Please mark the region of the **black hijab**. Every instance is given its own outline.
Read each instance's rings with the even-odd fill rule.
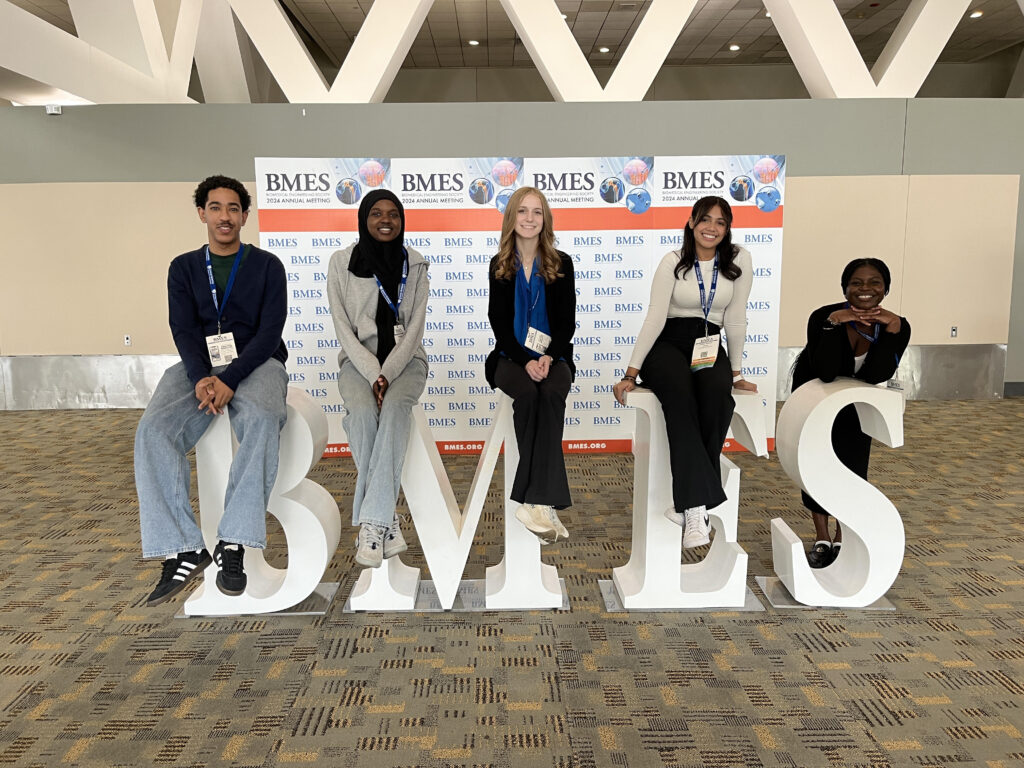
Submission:
[[[349,271],[357,277],[366,278],[377,278],[393,303],[397,303],[399,285],[405,260],[404,238],[405,230],[404,208],[399,199],[390,190],[380,189],[369,192],[362,200],[358,212],[358,224],[359,238],[354,248],[349,264]],[[389,200],[397,207],[401,222],[401,233],[390,242],[380,242],[373,237],[368,228],[368,217],[373,205],[383,199]],[[375,318],[378,340],[376,355],[382,365],[395,345],[394,325],[397,321],[393,312],[379,293]]]

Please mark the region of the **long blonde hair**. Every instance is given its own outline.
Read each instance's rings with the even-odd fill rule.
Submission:
[[[547,285],[563,275],[558,271],[561,265],[561,258],[554,246],[553,220],[551,210],[543,193],[535,187],[521,187],[511,195],[505,208],[495,274],[496,279],[512,279],[518,267],[518,259],[516,254],[515,227],[518,211],[525,197],[532,194],[540,198],[543,215],[543,225],[538,244],[538,268]]]

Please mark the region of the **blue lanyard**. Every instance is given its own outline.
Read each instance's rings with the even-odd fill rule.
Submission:
[[[396,322],[400,322],[399,311],[403,298],[407,281],[409,264],[407,250],[403,248],[405,259],[403,263],[403,270],[401,280],[398,291],[397,303],[393,303],[387,294],[378,278],[374,275],[379,290],[387,305],[393,312],[396,318]]]
[[[717,252],[716,253],[713,266],[713,275],[710,289],[706,298],[701,268],[699,260],[695,258],[694,270],[700,293],[700,299],[705,321],[705,335],[707,335],[708,318],[714,299],[717,287],[719,260]]]
[[[240,243],[240,247],[234,261],[225,289],[223,303],[218,302],[217,291],[216,285],[213,274],[209,246],[206,247],[205,256],[211,294],[214,306],[217,311],[218,335],[221,335],[221,317],[223,313],[223,307],[227,302],[230,295],[240,264],[245,245]]]
[[[881,329],[881,325],[878,323],[873,324],[872,335],[868,335],[859,329],[859,324],[853,321],[848,321],[848,325],[859,335],[870,343],[872,344],[876,343],[880,335]],[[846,303],[846,308],[850,308],[849,302]]]

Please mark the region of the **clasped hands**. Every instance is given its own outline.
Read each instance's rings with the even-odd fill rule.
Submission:
[[[834,324],[841,324],[851,322],[869,328],[876,323],[882,324],[889,333],[897,333],[900,328],[900,317],[894,313],[880,306],[876,306],[872,308],[863,310],[851,307],[837,310],[831,313],[827,319]]]
[[[216,415],[221,414],[233,397],[234,391],[220,380],[218,376],[208,376],[200,380],[195,387],[195,395],[199,401],[198,410],[205,410],[208,415]]]
[[[547,378],[552,361],[551,357],[547,355],[541,355],[538,359],[528,361],[524,367],[526,372],[534,382],[540,382]]]

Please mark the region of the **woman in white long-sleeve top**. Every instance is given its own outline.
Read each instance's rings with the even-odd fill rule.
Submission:
[[[741,368],[746,329],[746,306],[752,282],[752,266],[749,252],[731,243],[732,210],[720,196],[698,199],[685,226],[682,250],[670,252],[663,258],[654,275],[649,308],[623,379],[613,387],[617,401],[625,403],[625,393],[635,388],[639,373],[642,384],[655,392],[665,416],[670,453],[674,507],[664,513],[670,520],[684,526],[683,547],[694,547],[709,543],[708,510],[726,501],[720,475],[720,455],[735,406],[731,393],[733,387],[756,392],[756,385],[743,379]],[[724,327],[728,340],[728,357],[722,347],[720,331]]]
[[[331,256],[328,277],[328,294],[335,330],[340,344],[338,385],[346,410],[343,422],[358,472],[353,501],[353,525],[360,525],[355,562],[367,567],[379,567],[383,560],[407,549],[395,510],[411,423],[411,413],[424,389],[428,366],[422,342],[429,289],[427,260],[419,253],[403,246],[405,223],[403,205],[391,191],[376,190],[364,196],[358,212],[359,241]]]

